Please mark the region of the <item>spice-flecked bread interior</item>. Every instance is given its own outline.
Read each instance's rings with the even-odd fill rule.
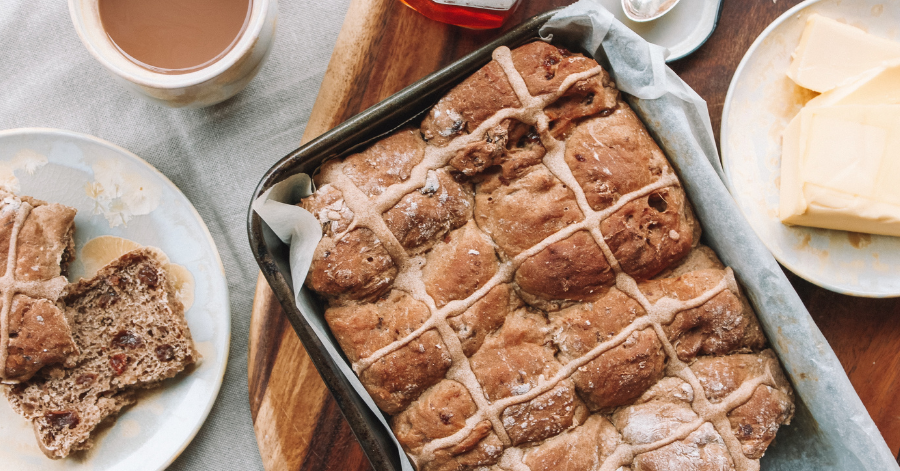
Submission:
[[[391,417],[391,430],[419,470],[657,470],[714,469],[755,470],[779,427],[793,417],[793,393],[733,275],[708,248],[699,246],[700,226],[673,168],[605,71],[591,59],[538,40],[514,50],[497,48],[492,61],[439,99],[417,128],[402,128],[358,153],[325,163],[316,177],[318,191],[301,202],[322,224],[323,238],[315,251],[306,284],[326,299],[325,320],[375,404]]]
[[[114,416],[124,407],[134,402],[136,389],[156,387],[163,380],[174,376],[198,359],[185,318],[181,302],[176,298],[165,268],[168,261],[158,249],[142,248],[126,254],[100,270],[94,277],[69,285],[62,297],[66,316],[71,320],[72,330],[79,352],[74,367],[53,366],[45,368],[27,382],[8,388],[6,394],[14,410],[32,421],[39,444],[46,455],[52,458],[64,458],[73,451],[90,448],[92,444],[91,433],[106,419]]]

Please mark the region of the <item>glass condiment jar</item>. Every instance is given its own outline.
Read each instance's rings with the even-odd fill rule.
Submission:
[[[490,29],[500,27],[514,12],[522,0],[400,0],[405,4],[431,19],[442,22],[473,29]]]

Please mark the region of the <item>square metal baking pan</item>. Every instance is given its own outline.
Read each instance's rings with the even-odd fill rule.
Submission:
[[[704,236],[703,242],[713,248],[727,265],[733,266],[758,314],[764,309],[768,314],[759,318],[768,338],[781,358],[787,374],[795,385],[809,381],[823,381],[806,389],[808,397],[797,396],[797,414],[792,425],[782,429],[763,461],[763,469],[789,470],[828,469],[870,469],[877,459],[864,457],[860,450],[886,446],[870,436],[879,434],[865,412],[834,355],[780,269],[743,220],[716,174],[718,161],[709,166],[704,156],[676,159],[669,156],[704,227],[713,219],[719,219]],[[516,47],[539,38],[539,30],[556,13],[558,8],[533,17],[499,38],[452,64],[426,77],[357,115],[281,159],[262,178],[251,201],[279,182],[298,173],[313,174],[325,160],[343,157],[358,151],[376,139],[412,121],[420,119],[429,108],[451,88],[489,62],[494,49],[500,46]],[[390,430],[386,429],[355,390],[296,305],[288,261],[289,250],[251,208],[248,215],[248,230],[251,247],[263,274],[374,468],[378,470],[401,470],[401,464]],[[667,130],[657,133],[652,125],[659,105],[652,100],[628,100],[666,153],[683,153],[682,136],[672,136],[682,131]],[[325,303],[304,287],[302,297],[312,299],[310,318],[322,319]],[[823,405],[842,400],[846,410],[824,412]],[[815,345],[798,351],[798,338],[811,338]],[[328,339],[335,346],[336,342],[326,327]],[[816,405],[810,409],[803,399]],[[697,160],[703,160],[699,173]]]

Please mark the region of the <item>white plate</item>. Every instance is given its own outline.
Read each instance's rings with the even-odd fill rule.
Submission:
[[[817,0],[805,2],[788,11],[764,30],[743,58],[731,83],[724,106],[721,133],[721,150],[727,185],[744,215],[778,261],[791,271],[813,283],[839,293],[870,297],[900,296],[900,237],[865,235],[840,231],[783,225],[777,217],[782,132],[789,122],[814,93],[796,86],[785,74],[808,17],[816,13],[859,27],[873,34],[896,41],[900,40],[900,0]]]
[[[708,39],[715,29],[719,16],[722,0],[682,0],[669,12],[659,19],[648,22],[634,22],[626,17],[621,4],[621,0],[600,0],[600,4],[613,13],[616,18],[649,42],[668,48],[671,55],[666,58],[668,62],[680,59],[692,53]]]
[[[14,160],[20,166],[45,159],[49,162],[28,173],[28,169],[14,170],[23,194],[75,207],[78,211],[76,218],[76,248],[79,252],[86,241],[101,235],[114,235],[161,248],[175,263],[185,266],[195,278],[195,303],[185,315],[202,360],[190,373],[167,381],[162,388],[149,392],[120,416],[113,426],[101,431],[93,449],[58,462],[46,458],[38,448],[30,423],[13,412],[4,399],[0,403],[0,469],[21,471],[84,470],[161,470],[168,466],[186,447],[207,417],[221,385],[227,360],[230,340],[230,313],[226,280],[220,258],[207,228],[197,212],[177,187],[148,163],[126,150],[92,136],[52,129],[19,129],[0,132],[0,167],[7,167]],[[96,201],[88,196],[87,188],[97,177],[94,170],[105,166],[114,170],[110,177],[122,179],[117,183],[135,184],[149,196],[143,203],[145,211],[155,207],[149,214],[135,216],[126,223],[112,226],[102,214],[95,214]],[[71,267],[70,281],[84,271],[77,258]]]

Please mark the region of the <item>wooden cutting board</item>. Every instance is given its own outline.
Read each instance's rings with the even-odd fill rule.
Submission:
[[[266,470],[362,470],[371,468],[339,409],[315,369],[262,276],[257,285],[251,321],[248,369],[251,413],[262,458]],[[420,78],[440,68],[498,36],[502,31],[471,31],[430,21],[396,0],[352,0],[302,141],[306,142]],[[872,417],[896,455],[900,449],[900,332],[900,301],[855,298],[832,293],[787,274],[837,354]],[[717,30],[705,45],[689,57],[672,64],[672,68],[707,101],[717,137],[727,88],[737,65],[752,42],[769,23],[800,0],[725,0]],[[568,3],[572,0],[525,0],[508,25],[514,25],[533,15]]]

